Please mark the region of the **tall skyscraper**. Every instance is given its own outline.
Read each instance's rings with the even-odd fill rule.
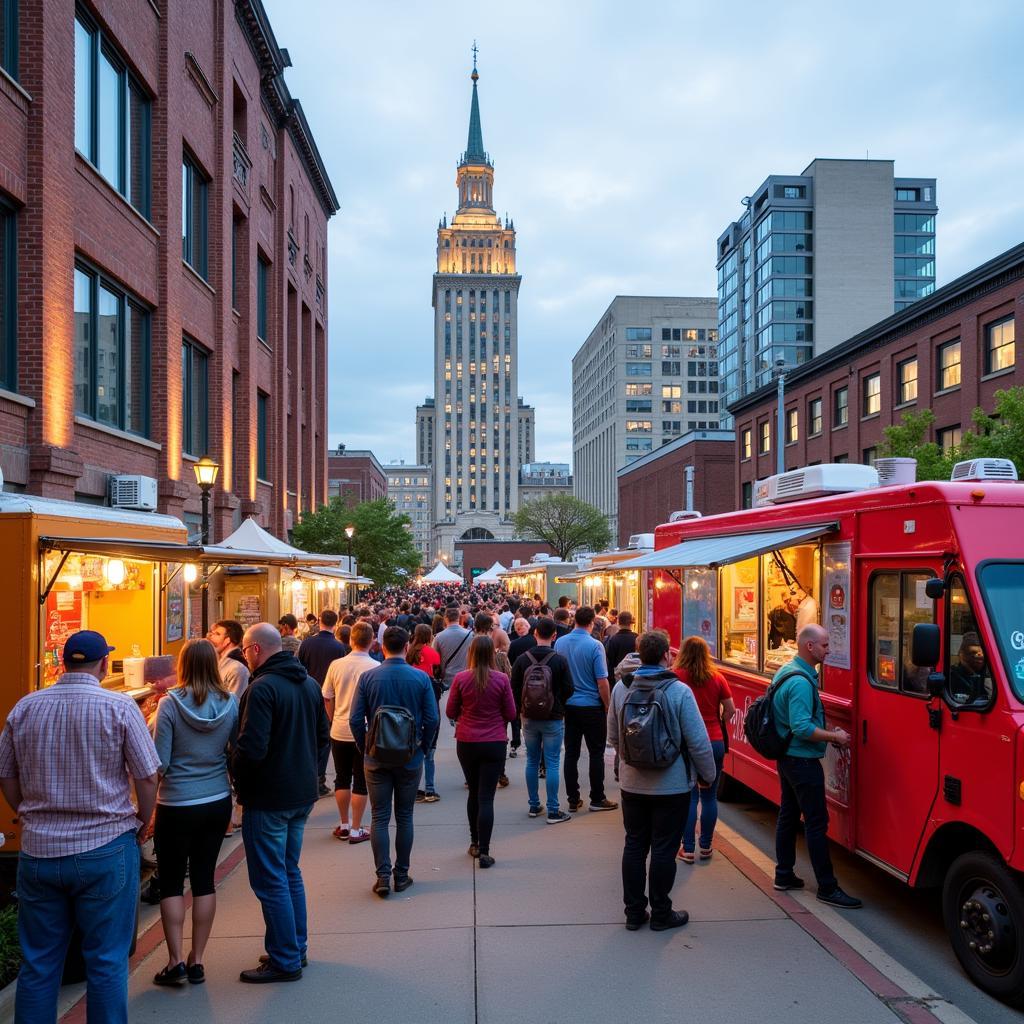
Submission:
[[[935,220],[937,211],[935,179],[895,178],[893,161],[816,159],[798,176],[771,175],[743,201],[747,211],[723,233],[717,242],[719,354],[723,407],[769,383],[780,366],[792,368],[829,349],[935,290]]]
[[[455,539],[512,539],[511,518],[518,508],[518,472],[520,465],[534,461],[534,412],[517,394],[517,303],[521,278],[516,272],[515,223],[497,216],[493,207],[494,166],[483,144],[475,55],[467,147],[457,166],[458,208],[449,225],[446,214],[437,226],[437,269],[433,277],[434,339],[434,396],[416,409],[418,457],[429,462],[433,478],[433,559],[445,554],[451,563],[456,557]]]

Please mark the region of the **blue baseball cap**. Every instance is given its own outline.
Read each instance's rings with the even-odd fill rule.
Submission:
[[[66,666],[76,664],[87,664],[100,661],[116,648],[108,645],[104,636],[98,632],[89,630],[82,630],[70,636],[63,647],[63,660]]]

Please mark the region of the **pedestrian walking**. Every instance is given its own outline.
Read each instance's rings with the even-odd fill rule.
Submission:
[[[290,613],[286,613],[279,618],[278,627],[282,637],[282,649],[288,653],[297,654],[302,641],[298,634],[298,622],[296,616]]]
[[[552,649],[557,633],[553,619],[542,617],[533,631],[536,641],[535,646],[520,656],[513,665],[511,684],[517,711],[522,720],[522,733],[526,748],[525,776],[528,796],[528,815],[536,818],[543,812],[539,794],[539,767],[543,756],[545,770],[547,823],[560,823],[571,819],[571,815],[559,808],[560,765],[566,703],[573,694],[573,684],[569,665],[565,658]]]
[[[140,710],[132,698],[100,687],[108,671],[110,647],[101,633],[86,630],[70,635],[63,648],[64,672],[54,685],[22,697],[8,715],[0,737],[0,790],[23,826],[17,878],[19,943],[22,959],[15,996],[15,1024],[50,1024],[57,1020],[57,1004],[65,957],[75,924],[80,928],[87,981],[87,1013],[90,1024],[127,1024],[128,956],[135,931],[140,865],[138,841],[154,810],[160,761]],[[133,781],[139,810],[130,800]]]
[[[827,833],[829,821],[822,760],[829,742],[842,749],[850,745],[850,735],[840,728],[827,729],[819,689],[817,666],[825,662],[829,649],[828,631],[823,627],[812,623],[797,635],[798,655],[776,672],[772,684],[776,688],[773,698],[776,728],[781,737],[792,735],[787,751],[777,762],[781,793],[776,831],[776,867],[774,889],[782,891],[803,889],[806,883],[795,874],[796,836],[801,815],[804,820],[804,834],[817,885],[817,900],[841,909],[856,909],[862,907],[862,901],[845,893],[836,880],[829,851]]]
[[[218,856],[232,814],[231,789],[228,771],[228,748],[237,738],[239,714],[238,701],[222,682],[214,646],[206,640],[188,640],[179,654],[177,668],[178,686],[169,690],[157,709],[155,743],[160,760],[160,781],[158,790],[154,842],[160,880],[160,912],[168,954],[167,964],[153,977],[156,985],[174,986],[205,981],[204,956],[216,913],[215,874]],[[183,955],[183,933],[186,907],[183,892],[187,872],[191,891],[192,948],[186,959]]]
[[[328,669],[322,691],[328,716],[331,720],[331,747],[335,770],[334,793],[340,821],[331,834],[340,841],[355,845],[369,840],[370,832],[362,826],[368,796],[362,755],[356,744],[349,722],[353,700],[361,675],[378,664],[368,653],[374,638],[372,626],[365,622],[357,622],[350,629],[351,652],[333,662]]]
[[[637,930],[649,919],[651,930],[659,931],[686,925],[689,913],[672,909],[671,891],[676,875],[676,852],[679,845],[694,783],[709,785],[715,782],[715,768],[711,745],[692,691],[681,683],[668,666],[670,662],[669,640],[662,631],[645,632],[637,641],[641,666],[634,672],[630,687],[622,680],[615,685],[607,718],[609,742],[620,755],[622,813],[625,833],[622,861],[622,878],[626,929]]]
[[[406,658],[407,662],[427,675],[439,709],[442,692],[440,656],[432,646],[433,636],[430,625],[419,623],[415,628]],[[435,783],[435,758],[439,729],[435,733],[423,760],[423,771],[422,786],[418,783],[416,802],[425,802],[432,803],[440,800]]]
[[[604,753],[607,735],[607,711],[610,696],[605,649],[591,635],[595,614],[592,607],[583,606],[576,610],[576,626],[572,631],[556,640],[554,650],[568,660],[573,681],[574,692],[567,702],[565,714],[565,781],[569,810],[574,812],[582,809],[578,762],[584,740],[589,756],[590,811],[607,811],[616,809],[618,804],[606,798],[604,784]]]
[[[480,868],[490,868],[495,862],[489,851],[494,821],[494,797],[504,766],[508,723],[516,718],[516,708],[508,676],[496,669],[494,645],[489,636],[478,633],[470,644],[467,670],[456,675],[448,700],[447,714],[456,721],[457,755],[468,785],[467,810],[471,840],[468,855],[479,858]]]
[[[304,884],[299,866],[305,823],[317,798],[317,768],[330,749],[330,728],[320,688],[296,657],[282,650],[280,633],[269,623],[256,623],[245,632],[242,648],[253,674],[241,714],[239,733],[230,761],[239,800],[245,807],[242,828],[250,886],[263,908],[266,958],[255,968],[241,971],[240,980],[251,983],[295,981],[301,978],[307,955],[307,916]]]
[[[469,642],[473,632],[459,624],[461,613],[457,606],[448,606],[444,611],[445,628],[434,637],[434,647],[441,657],[442,682],[444,690],[450,689],[456,675],[466,668]]]
[[[701,637],[692,636],[685,639],[674,661],[673,670],[678,678],[690,687],[696,699],[711,745],[715,763],[716,778],[720,775],[726,750],[726,734],[722,725],[734,715],[735,705],[726,677],[715,669],[708,644]],[[678,857],[685,863],[693,864],[695,856],[695,837],[699,802],[700,816],[700,860],[707,860],[713,856],[713,836],[718,816],[717,785],[697,788],[691,795],[688,813]]]
[[[389,829],[393,808],[397,826],[393,872],[395,892],[402,892],[414,883],[409,871],[414,836],[413,819],[417,787],[424,755],[429,748],[438,725],[437,705],[431,685],[424,673],[405,662],[410,635],[399,627],[387,627],[383,637],[384,661],[360,677],[350,716],[350,726],[355,742],[364,756],[364,767],[371,805],[371,838],[376,874],[372,891],[384,899],[391,891],[392,869]],[[380,727],[386,724],[391,735],[400,735],[409,717],[412,735],[405,738],[414,752],[404,759],[390,756],[385,761],[375,742],[382,737]],[[395,714],[392,709],[404,709],[405,715]],[[368,745],[368,731],[374,743]]]

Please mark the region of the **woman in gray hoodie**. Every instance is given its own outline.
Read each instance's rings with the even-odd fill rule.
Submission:
[[[208,640],[190,640],[182,648],[177,665],[179,686],[168,691],[158,706],[154,741],[161,761],[154,840],[161,888],[160,910],[168,953],[168,964],[154,977],[155,984],[176,986],[188,981],[195,984],[204,982],[203,954],[212,929],[216,906],[214,877],[219,850],[232,813],[226,753],[238,734],[238,701],[221,683],[216,651]],[[189,875],[192,895],[192,950],[186,963],[182,955],[185,906],[183,891],[186,869]]]

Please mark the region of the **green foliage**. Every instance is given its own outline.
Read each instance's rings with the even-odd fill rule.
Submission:
[[[12,905],[0,910],[0,989],[14,980],[18,972],[21,963],[22,957],[17,931],[17,907]]]
[[[879,457],[905,457],[917,459],[917,480],[949,480],[952,467],[959,457],[958,449],[946,454],[936,442],[926,440],[936,419],[934,413],[927,408],[917,412],[904,413],[900,424],[886,427],[884,433],[886,439],[879,449]]]
[[[399,570],[412,574],[420,567],[421,558],[410,533],[411,522],[407,516],[396,513],[394,504],[385,498],[349,506],[341,498],[335,497],[326,505],[304,515],[292,532],[293,545],[309,552],[347,555],[349,545],[344,529],[350,525],[355,527],[352,543],[352,552],[361,574],[370,578],[379,586],[399,584],[407,578]]]
[[[562,560],[569,560],[577,551],[586,550],[600,551],[608,547],[612,539],[606,518],[599,510],[571,495],[552,495],[523,503],[515,517],[516,534],[524,538],[547,542]]]

